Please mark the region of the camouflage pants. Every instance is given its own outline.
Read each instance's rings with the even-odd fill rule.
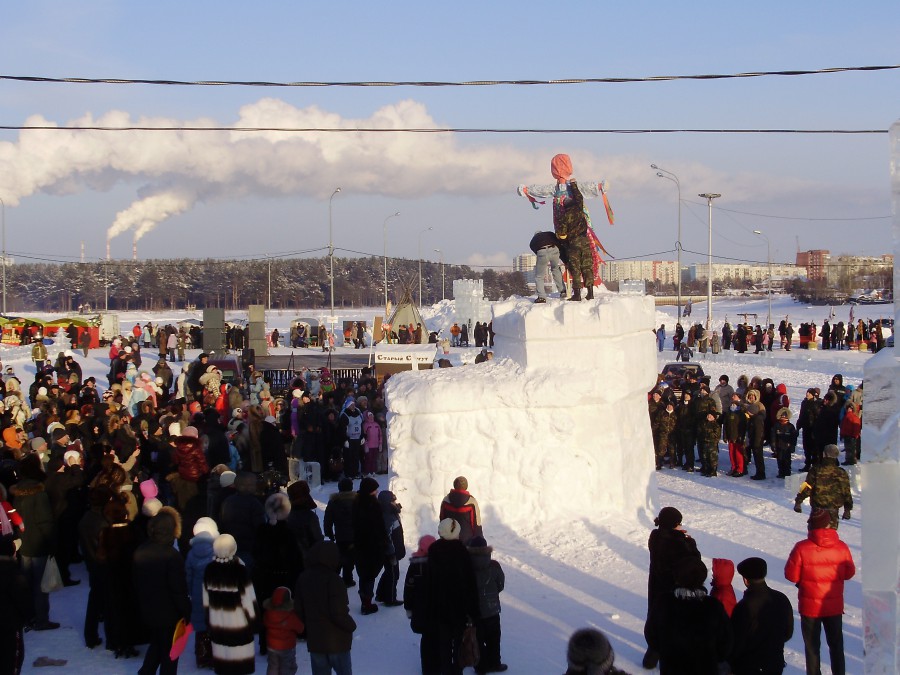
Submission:
[[[700,446],[702,470],[709,473],[717,472],[718,464],[718,444],[717,440],[709,441],[704,439],[700,439]]]
[[[586,236],[571,236],[563,242],[565,263],[572,278],[573,291],[579,291],[581,287],[592,288],[594,280],[593,273],[593,260],[589,241]]]

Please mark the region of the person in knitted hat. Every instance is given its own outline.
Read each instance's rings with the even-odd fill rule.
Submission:
[[[359,580],[359,594],[362,605],[362,613],[366,615],[378,612],[378,607],[373,601],[375,593],[375,581],[384,563],[386,554],[390,549],[390,541],[380,506],[376,496],[379,486],[378,481],[370,477],[362,478],[352,509],[353,540],[356,569]]]
[[[842,618],[844,607],[844,583],[855,575],[856,568],[849,548],[839,537],[837,531],[829,527],[830,514],[822,509],[815,509],[809,519],[807,538],[795,544],[785,565],[784,572],[785,578],[798,586],[798,610],[801,617],[801,631],[804,639],[807,673],[820,673],[820,647],[821,633],[823,626],[829,650],[832,673],[846,673],[843,645]]]
[[[465,476],[458,476],[453,483],[453,488],[442,501],[439,516],[439,521],[448,518],[454,519],[460,526],[459,538],[465,546],[475,536],[483,536],[479,505],[475,497],[468,492],[469,485]]]
[[[613,649],[606,636],[599,630],[592,628],[583,628],[574,632],[569,640],[567,648],[567,669],[564,675],[625,675],[614,666],[615,655]]]
[[[675,592],[676,584],[674,570],[677,564],[685,558],[700,560],[700,554],[695,541],[690,537],[682,526],[682,513],[674,507],[663,507],[654,521],[658,528],[651,531],[648,542],[650,557],[648,588],[648,612],[645,627],[645,637],[657,609],[661,602]],[[659,661],[659,653],[648,641],[648,648],[642,660],[644,668],[653,669]]]
[[[350,588],[356,585],[353,576],[354,563],[353,548],[354,533],[353,528],[353,508],[357,495],[353,490],[353,481],[345,477],[338,482],[338,492],[331,494],[325,509],[323,523],[325,536],[337,545],[340,555],[342,577],[346,586]]]
[[[294,605],[290,589],[281,585],[274,590],[271,596],[263,602],[264,614],[263,621],[266,635],[268,668],[268,673],[279,673],[292,674],[297,672],[296,651],[297,637],[305,631],[305,626],[294,610]]]
[[[809,496],[812,509],[825,509],[830,515],[830,527],[837,529],[839,522],[839,510],[843,507],[843,519],[850,519],[853,506],[853,501],[848,473],[838,463],[839,450],[837,445],[831,444],[824,447],[824,458],[820,464],[812,467],[808,473],[795,499],[794,511],[801,513],[803,501]]]
[[[207,565],[204,573],[203,592],[203,606],[207,613],[213,665],[216,673],[225,673],[240,675],[253,673],[255,669],[254,629],[259,616],[259,610],[255,593],[248,570],[237,556],[238,546],[235,538],[228,534],[220,534],[213,543],[214,560]]]
[[[742,599],[737,603],[731,616],[734,635],[734,643],[729,661],[733,675],[756,675],[760,673],[780,673],[784,666],[784,644],[792,637],[794,628],[793,610],[787,595],[766,586],[767,564],[763,558],[751,557],[738,563],[737,570],[746,588]]]
[[[791,420],[791,410],[785,406],[778,411],[777,416],[770,433],[772,448],[775,454],[778,466],[778,478],[785,478],[791,475],[791,459],[797,443],[798,432]]]

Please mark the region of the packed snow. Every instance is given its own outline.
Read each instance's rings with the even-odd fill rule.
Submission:
[[[648,555],[646,545],[652,524],[649,517],[624,517],[609,510],[600,498],[589,502],[575,493],[582,483],[567,446],[548,436],[541,450],[548,461],[557,460],[555,481],[570,482],[569,495],[554,494],[553,500],[572,500],[572,509],[556,503],[536,506],[524,493],[548,474],[535,471],[522,486],[507,485],[505,493],[522,499],[495,505],[488,496],[499,493],[493,482],[509,482],[510,470],[520,476],[522,455],[512,452],[490,472],[469,473],[470,489],[482,506],[485,536],[506,573],[506,588],[502,595],[502,654],[512,673],[563,673],[567,638],[578,627],[595,626],[608,634],[616,650],[616,665],[632,674],[642,672]],[[684,525],[697,542],[708,568],[713,557],[726,557],[736,561],[756,554],[769,561],[769,585],[787,594],[796,608],[796,589],[782,578],[783,564],[794,543],[806,536],[806,516],[792,512],[794,492],[776,477],[757,482],[729,477],[708,478],[676,470],[656,473],[658,506],[675,505],[684,515]],[[777,349],[764,354],[725,352],[698,359],[714,379],[724,372],[735,381],[740,374],[759,375],[787,384],[795,416],[807,387],[827,388],[833,373],[843,373],[845,383],[859,384],[869,352],[794,350],[785,353]],[[51,595],[51,618],[64,624],[61,630],[26,634],[25,672],[42,672],[30,664],[40,656],[68,659],[67,672],[134,673],[140,660],[116,661],[110,651],[85,649],[80,633],[87,592],[87,573],[77,565],[73,575],[83,583]],[[386,608],[372,616],[361,616],[359,602],[351,589],[351,611],[358,624],[352,652],[355,673],[418,673],[418,637],[411,632],[403,610]],[[839,534],[849,545],[857,564],[857,575],[846,585],[844,627],[847,673],[863,672],[863,637],[861,577],[865,566],[860,553],[860,519],[865,503],[855,491],[853,519],[841,522]],[[829,315],[830,307],[807,307],[778,296],[773,301],[773,322],[787,315],[796,327],[803,320],[820,324]],[[716,326],[745,312],[766,316],[766,300],[715,300],[713,316]],[[494,417],[488,432],[496,438],[515,438],[529,413]],[[445,301],[422,313],[429,330],[447,330],[454,320],[453,302]],[[105,348],[78,358],[86,376],[92,375],[104,384],[109,362]],[[27,383],[35,372],[24,350],[3,348],[2,360]],[[803,673],[805,666],[798,619],[793,637],[786,647],[787,673]],[[168,322],[185,318],[186,313],[121,312],[122,329],[147,320]],[[437,505],[451,486],[430,478],[418,486],[417,503]],[[415,523],[433,522],[433,511],[419,516],[404,509],[403,516],[408,543],[425,534]],[[311,314],[305,309],[297,312],[268,312],[268,328],[287,329],[292,318]],[[855,308],[857,318],[893,317],[892,304]],[[674,308],[657,308],[653,324],[665,323],[670,336],[675,323]],[[440,477],[452,478],[461,462],[450,456],[441,459]],[[341,318],[371,320],[379,309],[341,310]],[[561,369],[574,369],[566,343],[560,340],[556,356]],[[596,382],[598,388],[628,391],[638,383],[618,380]],[[180,672],[196,672],[191,645],[179,665]],[[328,484],[312,493],[322,508],[335,485]],[[635,461],[652,468],[644,446],[631,448]],[[298,645],[299,672],[309,672],[309,661],[303,643]],[[609,432],[600,418],[586,431],[600,438]],[[464,378],[465,369],[497,368],[497,363],[457,368],[452,378]],[[655,356],[657,369],[675,357],[669,348]],[[706,316],[703,303],[694,302],[694,318]],[[833,308],[841,320],[847,320],[849,306]],[[556,389],[559,400],[570,394],[565,382]],[[768,475],[775,476],[774,461],[767,450]],[[720,446],[720,465],[727,465],[727,450]],[[823,645],[823,672],[829,673],[827,651]],[[265,657],[257,657],[257,672],[265,671]],[[391,475],[379,477],[383,488],[390,487]],[[601,480],[619,480],[619,474],[613,471]],[[453,355],[478,351],[452,348]],[[226,318],[246,317],[236,312],[227,312]],[[472,403],[482,394],[472,391]],[[802,460],[795,454],[795,471]],[[546,305],[552,311],[559,301]],[[417,377],[434,377],[426,371]]]

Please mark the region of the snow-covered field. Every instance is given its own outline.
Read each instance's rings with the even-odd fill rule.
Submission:
[[[512,529],[499,519],[489,503],[481,503],[485,535],[506,573],[506,589],[502,596],[503,658],[512,673],[563,673],[569,633],[582,626],[596,626],[611,636],[620,668],[638,674],[645,645],[642,632],[646,609],[647,554],[646,545],[652,522],[634,524],[587,512],[581,517],[548,521],[535,514],[527,525]],[[769,584],[787,594],[796,607],[796,589],[782,578],[783,563],[793,544],[806,536],[806,517],[792,512],[794,493],[775,477],[760,482],[726,477],[708,478],[676,470],[658,473],[659,506],[675,505],[684,515],[684,525],[697,542],[709,568],[713,557],[726,557],[736,561],[755,554],[769,561]],[[833,373],[843,373],[845,384],[859,384],[868,354],[845,351],[811,351],[797,349],[761,354],[726,352],[700,360],[714,379],[726,372],[734,382],[741,373],[765,376],[787,385],[795,416],[806,388],[815,386],[826,389]],[[26,635],[26,672],[38,671],[30,665],[39,655],[68,659],[67,672],[135,672],[140,661],[116,661],[109,651],[85,649],[81,637],[87,574],[78,566],[73,576],[84,580],[80,586],[64,589],[51,597],[51,618],[64,624],[60,630]],[[410,631],[403,609],[383,608],[373,616],[360,616],[358,599],[351,591],[351,609],[358,625],[352,652],[355,672],[363,674],[418,673],[418,637]],[[847,584],[844,625],[847,672],[862,673],[863,643],[860,540],[860,518],[865,502],[856,494],[852,521],[842,521],[839,533],[850,546],[857,564],[857,576]],[[799,306],[786,297],[773,300],[773,322],[787,315],[796,327],[802,321],[815,321],[820,327],[830,308]],[[726,315],[734,323],[738,312],[756,313],[764,321],[767,309],[765,299],[748,302],[725,300],[715,303],[714,323],[720,327]],[[30,381],[34,370],[22,349],[2,350],[4,366],[12,365],[24,382]],[[803,645],[797,621],[794,638],[787,644],[787,673],[804,673]],[[94,350],[86,360],[78,356],[85,372],[104,384],[108,363],[105,350]],[[446,301],[423,313],[430,331],[452,324],[452,303]],[[159,315],[131,312],[119,314],[123,330],[148,319],[165,322],[185,318],[184,312]],[[893,317],[893,304],[854,308],[856,318]],[[269,328],[285,329],[294,317],[316,315],[301,311],[268,314]],[[656,324],[665,323],[669,336],[674,325],[674,307],[657,310]],[[342,318],[372,320],[378,309],[343,312]],[[180,663],[180,672],[195,672],[191,646]],[[309,672],[308,656],[302,643],[298,647],[299,672]],[[323,507],[334,484],[313,493]],[[849,306],[834,309],[838,320],[848,321]],[[694,303],[693,319],[705,318],[703,303]],[[660,366],[675,356],[669,350],[659,355]],[[775,476],[774,460],[767,456],[767,475]],[[265,672],[265,658],[257,657],[257,672]],[[727,466],[727,451],[721,449],[720,466]],[[408,541],[423,534],[407,530]],[[478,497],[480,485],[470,484],[471,491]],[[739,598],[743,590],[738,578],[735,587]],[[388,477],[381,477],[382,487],[388,487]],[[564,448],[548,448],[548,452],[564,452]]]

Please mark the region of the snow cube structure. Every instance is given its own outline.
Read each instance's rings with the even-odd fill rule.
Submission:
[[[865,390],[863,426],[861,443],[865,450],[862,456],[862,480],[865,487],[865,506],[862,523],[863,589],[865,668],[867,674],[900,672],[900,552],[900,401],[900,363],[893,348],[883,350],[867,361],[865,368]],[[893,232],[895,256],[900,252],[900,120],[891,127],[891,174],[894,219]],[[894,288],[900,280],[900,273],[894,265]],[[900,314],[895,302],[895,327]]]
[[[491,304],[484,296],[482,279],[458,279],[453,281],[453,293],[455,304],[455,319],[460,325],[464,323],[468,325],[470,335],[476,322],[488,322],[491,318]]]
[[[480,506],[488,541],[492,527],[531,528],[559,519],[600,518],[611,514],[647,526],[656,508],[656,482],[652,440],[647,409],[647,393],[656,383],[653,298],[607,294],[593,301],[538,304],[521,298],[494,304],[495,360],[476,365],[397,374],[385,385],[393,491],[404,506],[405,530],[411,541],[426,533],[436,533],[440,504],[456,476],[464,475]]]

